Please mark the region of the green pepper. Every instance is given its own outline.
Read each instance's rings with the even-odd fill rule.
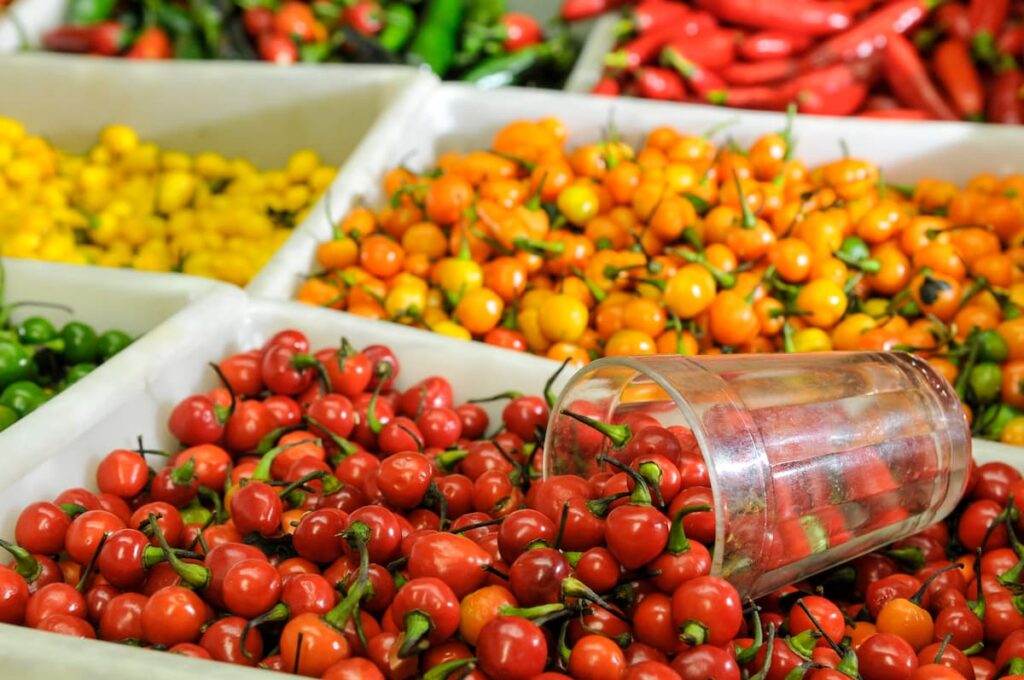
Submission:
[[[992,329],[988,329],[978,334],[977,341],[979,345],[979,359],[983,361],[1002,363],[1006,361],[1009,356],[1009,350],[1008,345],[1003,337],[996,331]]]
[[[17,413],[19,417],[23,417],[43,404],[47,398],[46,393],[36,383],[26,380],[21,380],[7,386],[0,395],[0,405],[8,407]]]
[[[456,44],[465,8],[463,0],[430,0],[417,33],[408,51],[408,55],[414,63],[426,64],[437,76],[443,77],[450,68],[455,57]]]
[[[473,83],[484,89],[497,88],[514,84],[526,73],[551,56],[551,47],[545,43],[540,43],[515,52],[491,58],[482,62],[462,76],[461,81]]]
[[[4,430],[18,420],[19,416],[14,410],[6,406],[0,405],[0,431]]]
[[[65,345],[63,354],[67,362],[74,364],[86,363],[95,361],[98,353],[98,340],[95,330],[87,324],[77,321],[73,321],[66,324],[60,331],[60,336],[64,341]]]
[[[20,380],[32,379],[39,372],[33,356],[26,348],[19,343],[13,342],[0,342],[0,388]]]
[[[976,422],[983,425],[981,433],[986,438],[998,440],[1007,423],[1014,418],[1022,415],[1021,411],[1007,404],[993,404],[984,410],[980,416],[976,416]]]
[[[385,8],[385,26],[376,38],[381,47],[390,52],[398,52],[404,47],[411,37],[416,25],[416,15],[414,10],[406,4],[398,3],[392,3]]]
[[[106,361],[125,348],[132,342],[132,338],[122,331],[116,330],[109,330],[100,335],[97,341],[97,349],[101,361]]]
[[[96,368],[96,365],[91,363],[78,363],[70,368],[65,375],[62,384],[62,388],[66,388],[82,379]]]
[[[43,317],[35,316],[26,319],[17,326],[17,334],[20,342],[24,344],[33,345],[45,343],[57,337],[57,332],[52,323]]]
[[[987,404],[996,400],[1000,394],[1003,376],[999,365],[992,362],[982,362],[975,365],[971,371],[968,380],[970,386],[979,403]]]
[[[505,0],[468,0],[465,19],[467,23],[481,24],[490,26],[497,24],[501,21],[505,14],[507,9]]]
[[[97,24],[109,18],[115,6],[115,0],[71,0],[67,9],[66,19],[68,24],[80,26]]]

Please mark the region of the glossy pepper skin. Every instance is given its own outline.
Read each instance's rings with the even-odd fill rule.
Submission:
[[[454,61],[459,28],[466,9],[464,0],[430,0],[422,17],[420,25],[408,52],[411,59],[427,66],[436,74],[442,77],[448,72]]]

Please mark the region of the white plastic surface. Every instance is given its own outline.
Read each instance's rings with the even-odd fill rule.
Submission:
[[[0,54],[19,51],[25,42],[30,47],[38,46],[41,35],[61,23],[65,11],[67,0],[16,0],[6,11],[0,12]]]
[[[31,133],[43,135],[64,149],[81,152],[91,147],[102,127],[116,122],[133,126],[142,138],[168,148],[193,153],[215,151],[230,157],[243,157],[262,168],[281,167],[291,153],[306,146],[317,151],[326,163],[339,164],[355,148],[383,110],[405,95],[415,101],[435,85],[435,79],[410,67],[386,66],[328,65],[281,67],[255,62],[150,62],[37,53],[0,56],[0,116],[10,116],[24,123]]]
[[[214,388],[217,380],[206,364],[239,350],[257,347],[278,330],[291,327],[307,332],[314,348],[337,345],[343,335],[357,347],[384,342],[394,349],[400,361],[399,386],[407,386],[429,375],[442,375],[451,381],[457,400],[486,396],[506,388],[539,394],[551,372],[552,361],[474,343],[460,343],[444,337],[299,304],[252,301],[247,303],[242,292],[232,288],[227,295],[210,296],[150,335],[149,353],[160,360],[123,362],[120,370],[108,372],[102,385],[96,379],[91,392],[79,389],[77,399],[68,393],[68,406],[92,415],[55,428],[53,419],[25,422],[26,455],[36,456],[35,466],[12,471],[8,463],[11,452],[5,445],[4,463],[0,468],[0,537],[11,537],[18,512],[28,503],[53,497],[67,487],[82,486],[95,489],[95,466],[112,448],[133,447],[139,434],[148,446],[169,447],[174,444],[166,429],[166,419],[176,402],[198,390]],[[228,680],[260,677],[254,671],[212,662],[199,666],[176,655],[163,655],[100,642],[70,641],[45,633],[0,626],[0,677],[90,680],[160,680],[202,671],[202,677]],[[494,424],[504,404],[486,405]]]
[[[380,182],[386,171],[402,163],[419,170],[431,167],[440,153],[488,148],[496,131],[513,120],[557,116],[568,126],[571,146],[599,140],[613,121],[623,139],[638,145],[653,127],[664,125],[699,134],[728,121],[735,122],[716,139],[731,135],[739,144],[747,144],[766,133],[784,129],[784,114],[743,111],[707,106],[681,105],[626,98],[615,99],[550,91],[513,88],[483,92],[458,84],[442,84],[424,101],[398,103],[382,117],[345,164],[328,193],[334,217],[339,220],[361,198],[374,207],[382,205]],[[962,183],[981,171],[1000,174],[1024,171],[1024,134],[1011,126],[981,126],[964,123],[883,123],[863,119],[799,116],[794,126],[798,157],[812,166],[841,157],[841,141],[845,141],[853,155],[879,163],[888,181],[909,182],[929,175]],[[333,236],[325,197],[249,286],[250,293],[278,299],[290,299],[313,268],[316,245]]]
[[[236,288],[207,279],[176,275],[139,273],[135,271],[72,266],[6,258],[2,260],[6,275],[5,303],[29,300],[66,305],[74,311],[70,314],[56,309],[25,307],[14,310],[12,318],[15,322],[37,313],[51,320],[59,328],[72,319],[88,322],[100,333],[110,329],[123,330],[137,339],[131,345],[77,383],[0,433],[3,479],[16,480],[58,449],[48,444],[53,436],[65,441],[87,427],[116,400],[123,387],[120,383],[126,375],[143,374],[155,365],[161,365],[167,352],[182,332],[180,320],[225,299],[237,301],[245,296]],[[182,311],[192,303],[188,313]]]
[[[619,19],[618,13],[613,13],[602,17],[595,21],[582,47],[581,52],[567,81],[565,87],[566,91],[585,94],[591,92],[602,76],[605,55],[614,49],[616,41],[615,27]]]

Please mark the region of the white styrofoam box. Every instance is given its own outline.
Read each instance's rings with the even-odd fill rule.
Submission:
[[[589,93],[599,81],[604,70],[604,57],[613,50],[616,44],[616,26],[620,17],[617,12],[603,16],[595,21],[583,45],[579,56],[565,84],[565,91],[580,93]]]
[[[513,120],[557,116],[565,122],[570,134],[570,146],[597,141],[613,121],[624,140],[639,144],[650,129],[663,124],[698,134],[730,121],[734,123],[717,136],[729,135],[741,144],[752,143],[759,135],[784,129],[786,121],[784,114],[674,104],[627,98],[608,98],[551,91],[514,88],[483,92],[459,84],[443,84],[413,107],[396,106],[380,119],[345,165],[325,197],[249,286],[252,294],[281,299],[291,298],[313,267],[317,244],[332,237],[332,225],[326,210],[329,201],[335,219],[340,219],[361,198],[373,207],[383,204],[380,185],[385,172],[402,162],[415,169],[429,168],[440,153],[488,148],[496,131]],[[1004,173],[1024,171],[1024,131],[1011,126],[981,126],[964,123],[919,123],[893,122],[883,124],[863,119],[799,116],[794,126],[798,157],[812,166],[841,157],[841,142],[845,142],[853,155],[879,163],[889,181],[906,182],[930,175],[961,182],[982,171]]]
[[[66,488],[80,486],[95,489],[95,470],[99,461],[113,448],[134,447],[139,434],[148,446],[169,447],[175,445],[165,426],[172,407],[184,397],[218,384],[207,364],[237,351],[258,347],[277,331],[292,327],[307,333],[314,348],[336,346],[343,335],[357,347],[381,343],[392,347],[401,363],[397,386],[408,386],[430,375],[442,375],[450,381],[459,402],[511,389],[539,395],[551,371],[552,362],[528,355],[512,353],[477,343],[458,344],[455,340],[295,303],[247,301],[239,290],[233,295],[210,296],[147,336],[149,353],[157,358],[144,364],[123,362],[120,370],[107,372],[103,382],[94,379],[91,392],[84,387],[64,400],[93,415],[87,420],[59,421],[40,419],[25,423],[25,443],[35,459],[34,466],[8,466],[12,451],[5,445],[3,464],[0,468],[0,537],[11,537],[19,510],[33,501],[52,498]],[[205,677],[229,680],[254,677],[254,671],[212,662],[197,667],[192,660],[97,642],[60,642],[61,655],[51,653],[57,640],[51,634],[0,626],[0,661],[6,677],[124,680],[177,678],[194,671]],[[504,404],[485,404],[495,424]]]
[[[0,12],[0,54],[19,51],[26,44],[30,47],[38,46],[40,38],[44,33],[60,24],[65,12],[67,0],[16,0],[6,11]]]
[[[975,462],[979,465],[990,462],[1001,462],[1009,464],[1024,472],[1024,448],[976,438],[972,442],[973,455]]]
[[[0,115],[20,120],[32,134],[43,135],[63,149],[80,152],[91,147],[102,127],[114,123],[130,125],[144,138],[171,149],[193,153],[209,151],[248,159],[261,168],[281,167],[291,153],[306,146],[317,151],[326,163],[338,165],[361,140],[383,109],[401,97],[420,98],[435,85],[435,79],[407,66],[300,65],[284,68],[258,62],[151,62],[37,53],[0,56]]]
[[[27,306],[16,309],[11,317],[16,322],[30,315],[39,315],[51,320],[58,329],[67,321],[80,320],[89,323],[100,333],[110,329],[121,329],[136,338],[131,345],[75,384],[0,433],[4,474],[15,480],[57,449],[46,447],[46,438],[40,439],[40,433],[67,439],[93,422],[120,393],[119,377],[146,371],[167,353],[163,348],[173,344],[182,332],[181,320],[224,299],[237,302],[245,297],[239,289],[211,280],[171,274],[152,274],[116,269],[104,269],[3,258],[6,282],[3,302],[35,301],[62,304],[73,312]]]

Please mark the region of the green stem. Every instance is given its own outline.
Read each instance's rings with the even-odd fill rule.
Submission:
[[[266,612],[255,618],[247,621],[240,636],[242,653],[247,658],[252,658],[252,654],[244,643],[249,633],[250,629],[257,627],[265,623],[286,621],[291,618],[291,612],[289,607],[283,602],[279,602]]]
[[[566,358],[555,372],[549,377],[545,383],[543,393],[549,408],[554,408],[557,401],[557,396],[554,391],[553,387],[558,378],[569,363],[570,359]]]
[[[358,607],[367,590],[369,583],[369,558],[366,544],[370,537],[370,529],[366,524],[360,521],[355,521],[344,531],[349,543],[360,552],[360,561],[357,579],[344,598],[339,604],[323,616],[323,620],[330,626],[340,632],[344,630],[349,620]]]
[[[753,633],[753,641],[750,646],[743,648],[734,644],[734,651],[738,665],[744,666],[752,662],[763,644],[763,635],[758,606],[754,603],[751,618],[751,629]]]
[[[210,582],[210,570],[200,565],[183,562],[175,553],[168,544],[164,535],[159,525],[156,513],[149,513],[148,521],[153,533],[161,547],[168,562],[172,568],[182,579],[188,585],[195,589],[205,588]]]
[[[426,613],[414,609],[406,614],[404,622],[404,631],[402,635],[402,641],[398,653],[399,658],[406,658],[420,651],[421,643],[427,643],[424,639],[434,627],[432,620]]]
[[[486,403],[503,399],[515,399],[523,396],[521,392],[513,390],[511,390],[489,397],[472,399],[466,400],[470,403]]]
[[[303,444],[314,443],[321,446],[323,442],[319,439],[311,438],[294,442],[281,446],[275,447],[263,455],[250,477],[254,481],[269,481],[271,478],[271,470],[273,463],[278,456],[284,451]]]
[[[339,449],[341,458],[343,459],[359,451],[358,447],[346,439],[337,435],[321,424],[314,418],[308,414],[303,417],[305,421],[327,436],[330,441]]]
[[[742,217],[741,224],[742,228],[747,230],[754,229],[757,225],[757,219],[746,200],[741,181],[738,175],[734,175],[734,180],[738,195],[740,204]]]
[[[97,559],[106,542],[110,535],[110,532],[104,532],[97,544],[89,561],[85,569],[81,574],[80,579],[74,588],[80,593],[84,593],[86,584],[94,571]]]
[[[504,605],[499,610],[499,614],[503,616],[509,616],[523,618],[531,620],[551,615],[566,610],[566,605],[560,602],[541,605],[525,608],[512,607],[511,605]]]
[[[566,409],[561,409],[561,414],[572,418],[595,430],[601,434],[608,438],[614,448],[620,449],[626,445],[631,439],[633,434],[628,425],[614,425],[600,421],[585,415],[575,413]]]
[[[674,517],[665,552],[675,555],[679,555],[687,552],[690,548],[690,540],[686,537],[683,525],[683,518],[688,515],[698,512],[707,512],[712,509],[710,505],[706,504],[698,504],[681,508]]]
[[[14,571],[21,575],[27,583],[32,583],[38,578],[42,570],[41,566],[38,561],[25,549],[17,545],[4,540],[0,539],[0,547],[10,553],[14,559]]]
[[[369,428],[374,435],[379,434],[383,427],[383,423],[378,418],[376,414],[376,407],[382,387],[391,375],[393,370],[390,362],[383,362],[377,365],[380,366],[378,383],[374,390],[367,408],[367,423]]]
[[[444,680],[450,677],[454,673],[459,670],[475,664],[477,660],[475,657],[467,658],[453,659],[434,666],[422,675],[422,680]]]
[[[652,494],[647,480],[639,473],[623,463],[612,458],[603,455],[596,458],[599,463],[606,463],[616,468],[625,473],[633,479],[635,483],[635,488],[631,495],[631,503],[639,505],[652,505]]]
[[[771,669],[774,652],[774,647],[776,636],[776,631],[774,623],[770,623],[768,629],[767,641],[765,648],[766,653],[764,662],[760,670],[748,680],[766,680]]]

